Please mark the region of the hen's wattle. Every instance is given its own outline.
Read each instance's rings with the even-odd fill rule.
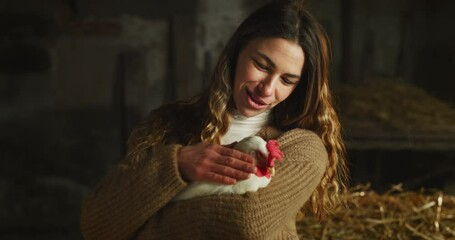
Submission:
[[[266,159],[267,163],[265,165],[263,164],[257,166],[257,170],[256,175],[260,177],[265,177],[270,178],[274,173],[275,160],[282,161],[284,155],[280,150],[278,141],[274,140],[269,140],[266,144],[266,148],[268,152],[267,161]]]

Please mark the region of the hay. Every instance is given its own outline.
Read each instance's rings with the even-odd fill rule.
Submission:
[[[346,206],[340,206],[336,208],[331,216],[319,222],[311,216],[307,216],[297,221],[297,229],[301,239],[398,239],[402,240],[411,239],[455,239],[455,196],[448,196],[439,191],[427,192],[406,192],[402,190],[401,185],[393,186],[391,190],[383,194],[378,194],[371,190],[368,185],[364,186],[361,185],[353,188],[346,197]]]
[[[410,84],[401,83],[396,80],[394,82],[388,79],[380,79],[378,80],[371,80],[364,83],[346,85],[338,88],[336,92],[342,121],[348,125],[356,125],[357,128],[359,123],[372,123],[376,126],[403,131],[413,131],[415,130],[427,132],[455,132],[455,108],[450,104],[438,99],[422,89]]]

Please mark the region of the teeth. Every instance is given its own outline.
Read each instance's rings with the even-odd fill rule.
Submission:
[[[251,99],[256,103],[260,105],[266,105],[264,103],[260,102],[251,94],[250,95]]]
[[[257,99],[252,98],[252,100],[256,103],[260,105],[264,105],[256,100]]]

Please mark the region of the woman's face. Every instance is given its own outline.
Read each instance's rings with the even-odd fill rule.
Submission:
[[[240,53],[237,61],[233,91],[233,97],[236,109],[243,115],[247,117],[252,117],[272,108],[284,100],[290,95],[297,85],[300,79],[304,63],[304,53],[300,45],[282,38],[258,38],[248,43]]]

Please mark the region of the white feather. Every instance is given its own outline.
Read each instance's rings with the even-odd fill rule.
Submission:
[[[272,178],[263,177],[259,177],[254,174],[250,174],[248,179],[239,181],[233,185],[227,185],[214,183],[204,182],[195,182],[191,183],[181,192],[177,196],[173,198],[173,201],[176,201],[194,198],[194,197],[210,195],[221,194],[244,194],[247,192],[256,192],[258,189],[266,187],[270,182]],[[257,136],[252,136],[246,138],[235,144],[234,148],[238,150],[249,154],[256,157],[256,150],[260,151],[266,156],[268,156],[268,152],[266,148],[266,142],[261,138]]]

